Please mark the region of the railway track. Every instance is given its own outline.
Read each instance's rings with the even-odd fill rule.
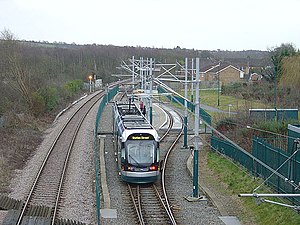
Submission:
[[[8,225],[13,224],[21,225],[30,224],[35,221],[39,221],[39,224],[82,224],[77,222],[69,220],[58,219],[61,200],[61,193],[63,189],[65,176],[68,166],[69,160],[75,140],[84,119],[92,108],[105,93],[106,92],[99,92],[93,96],[78,108],[63,126],[57,135],[35,177],[32,185],[24,203],[19,206],[17,210],[12,211],[12,216],[7,219],[4,224]]]
[[[135,185],[129,184],[127,185],[131,200],[133,208],[136,214],[136,219],[137,223],[142,225],[147,224],[170,224],[174,225],[177,224],[172,208],[170,205],[166,189],[166,175],[167,165],[168,159],[172,150],[175,146],[181,136],[183,131],[183,128],[176,132],[175,136],[171,135],[172,143],[169,147],[165,154],[164,160],[162,165],[161,182],[147,185]],[[174,122],[173,117],[168,111],[169,121],[168,128],[162,136],[161,140],[167,139],[172,129]]]
[[[144,185],[134,185],[128,184],[128,188],[133,203],[134,209],[137,215],[139,225],[140,224],[176,224],[171,212],[169,210],[163,197],[162,193],[160,193],[158,188],[156,184]]]

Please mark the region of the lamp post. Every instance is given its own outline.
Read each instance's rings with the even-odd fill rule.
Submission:
[[[228,107],[229,118],[231,115],[231,110],[232,104],[229,104],[228,106],[229,108]]]
[[[92,82],[93,76],[91,75],[88,76],[89,81],[90,93],[92,92]]]

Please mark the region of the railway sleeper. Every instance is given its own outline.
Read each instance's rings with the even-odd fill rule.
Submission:
[[[24,203],[20,200],[17,200],[4,195],[0,195],[0,210],[7,210],[16,209],[16,210],[20,208],[23,204]]]
[[[28,209],[27,210],[25,215],[28,216],[32,216],[49,218],[53,209],[54,208],[42,205],[30,205]]]
[[[52,220],[52,218],[50,217],[36,216],[30,215],[31,216],[26,215],[22,220],[21,225],[50,225]],[[14,210],[9,210],[3,222],[3,225],[13,225],[17,224],[18,219],[21,213],[21,210],[16,210],[12,209]],[[86,224],[81,222],[67,219],[55,219],[55,225],[86,225]],[[35,211],[36,209],[38,207],[35,207]]]
[[[85,225],[87,224],[78,221],[67,219],[55,219],[55,223],[53,224],[58,225]]]

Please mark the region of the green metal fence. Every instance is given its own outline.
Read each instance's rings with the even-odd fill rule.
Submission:
[[[300,180],[300,161],[296,159],[296,155],[288,161],[288,159],[291,155],[282,150],[271,145],[265,140],[254,136],[253,141],[253,153],[252,151],[253,156],[259,159],[265,163],[267,163],[275,170],[279,167],[278,172],[284,176],[286,179],[286,181],[274,174],[267,182],[269,186],[270,186],[278,192],[291,193],[295,193],[294,188],[287,182],[287,180],[294,181],[297,185]],[[270,171],[258,164],[255,168],[256,174],[264,178],[271,176],[271,171]],[[293,199],[296,200],[300,203],[300,199]]]
[[[96,117],[96,120],[94,132],[94,145],[93,143],[94,151],[94,158],[95,168],[95,172],[96,198],[97,221],[97,224],[100,225],[100,191],[100,184],[99,173],[100,175],[99,168],[99,144],[97,140],[98,128],[99,122],[101,118],[101,115],[103,111],[105,106],[117,93],[119,89],[118,85],[112,89],[108,90],[107,89],[106,95],[102,99],[100,103]]]
[[[253,166],[254,162],[253,157],[252,158],[250,153],[246,154],[245,152],[241,151],[229,142],[216,137],[217,136],[211,136],[211,145],[213,148],[215,150],[221,153],[222,154],[227,156],[234,160],[234,161],[239,163],[246,168],[251,172],[253,172]]]
[[[205,111],[205,110],[200,107],[199,112],[200,117],[206,122],[210,125],[211,125],[211,118],[210,114]],[[179,104],[183,106],[185,105],[185,101],[182,97],[178,96],[168,95],[166,97],[171,101],[177,102]],[[187,101],[187,105],[188,109],[192,112],[194,112],[195,106],[196,105],[189,101]],[[161,93],[168,93],[164,88],[160,87],[158,87],[158,92]]]
[[[211,145],[213,149],[229,157],[243,166],[251,173],[255,176],[258,176],[264,179],[269,178],[266,183],[279,193],[300,193],[300,191],[295,191],[295,188],[291,185],[290,181],[297,185],[300,181],[300,161],[296,159],[297,155],[289,160],[287,160],[291,154],[289,154],[271,145],[266,141],[262,139],[255,137],[253,139],[253,148],[252,153],[244,152],[239,149],[233,145],[229,142],[225,140],[220,139],[214,136],[211,136]],[[300,199],[295,197],[296,198],[289,198],[295,203],[300,204]],[[280,177],[274,173],[270,178],[270,176],[276,169],[282,176]],[[281,177],[285,177],[285,180]]]
[[[261,120],[274,120],[275,118],[279,121],[288,120],[293,120],[298,121],[298,109],[256,109],[249,109],[249,113],[251,118]],[[277,119],[276,117],[277,115]]]

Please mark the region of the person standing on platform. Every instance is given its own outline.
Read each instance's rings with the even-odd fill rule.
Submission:
[[[140,101],[140,111],[143,112],[144,105],[143,101]]]
[[[145,117],[146,113],[146,106],[144,105],[143,108],[142,113]]]

